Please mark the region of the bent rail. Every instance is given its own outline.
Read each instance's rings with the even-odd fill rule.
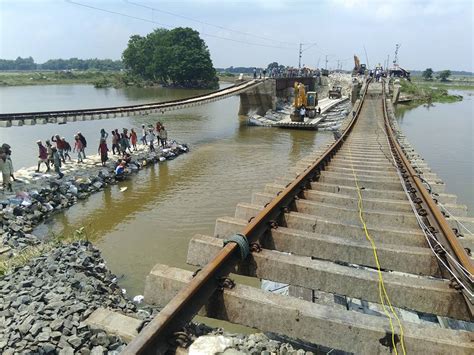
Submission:
[[[194,106],[223,99],[235,95],[253,88],[263,83],[263,80],[253,80],[238,84],[206,94],[197,95],[189,98],[172,100],[163,102],[122,106],[88,109],[66,110],[32,112],[12,113],[0,113],[0,121],[9,121],[31,119],[45,119],[49,122],[54,122],[52,119],[73,117],[91,115],[89,116],[100,115],[122,115],[128,113],[132,113],[144,111],[147,112],[163,112],[186,107]]]

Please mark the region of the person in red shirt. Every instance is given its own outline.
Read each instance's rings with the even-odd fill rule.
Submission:
[[[132,146],[135,152],[137,149],[137,134],[134,128],[131,129],[130,137]]]
[[[103,137],[100,141],[99,147],[98,150],[99,153],[101,158],[102,166],[105,166],[105,164],[108,159],[108,151],[109,151],[108,147],[104,138]]]
[[[50,165],[49,167],[47,148],[42,144],[41,140],[38,140],[37,143],[39,150],[39,157],[38,164],[36,172],[39,172],[41,163],[43,163],[45,164],[47,168],[47,172],[50,171]]]
[[[66,162],[65,159],[64,153],[65,145],[63,141],[60,137],[59,135],[56,135],[51,138],[51,141],[56,143],[56,147],[61,159],[63,162],[64,163]]]

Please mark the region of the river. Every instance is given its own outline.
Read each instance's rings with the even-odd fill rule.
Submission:
[[[447,192],[458,195],[458,203],[464,204],[468,206],[470,216],[474,216],[474,91],[453,91],[449,94],[463,95],[463,100],[455,103],[436,103],[432,106],[424,105],[412,108],[401,105],[396,112],[400,127],[414,148],[425,160],[431,168],[447,185]]]
[[[248,127],[238,115],[239,96],[205,105],[158,115],[72,123],[64,125],[46,125],[0,129],[0,141],[12,144],[15,167],[34,165],[36,161],[37,149],[34,142],[40,138],[45,139],[55,133],[69,137],[80,131],[86,135],[94,148],[100,128],[138,127],[143,123],[154,123],[159,119],[167,128],[169,137],[189,144],[192,151],[173,160],[144,170],[131,180],[120,184],[129,188],[123,194],[116,186],[79,203],[64,213],[59,214],[36,231],[43,234],[52,232],[68,234],[83,226],[92,234],[101,236],[97,244],[112,271],[121,277],[119,282],[131,296],[142,294],[146,275],[157,262],[185,268],[188,240],[196,234],[213,234],[216,217],[234,215],[237,203],[250,200],[253,191],[262,191],[265,184],[283,173],[300,159],[333,137],[331,133],[255,127]],[[58,97],[58,108],[77,108],[83,106],[106,106],[173,99],[197,94],[201,91],[154,89],[129,90],[99,89],[82,85],[0,88],[2,103],[1,111],[29,111],[55,108],[54,101]],[[2,95],[5,88],[8,94]]]
[[[127,289],[130,296],[143,293],[144,279],[156,262],[186,268],[185,260],[189,238],[196,234],[212,234],[217,216],[233,216],[237,202],[249,201],[253,191],[263,191],[265,183],[270,182],[307,154],[328,141],[333,134],[326,132],[299,131],[246,126],[244,121],[238,117],[239,97],[232,97],[225,100],[165,114],[95,121],[69,123],[65,125],[47,125],[4,128],[0,129],[0,141],[9,143],[13,149],[13,157],[16,168],[35,164],[37,149],[34,143],[38,138],[45,139],[56,133],[70,138],[79,130],[89,138],[94,151],[99,130],[126,127],[137,127],[160,120],[166,125],[170,137],[189,144],[192,151],[174,160],[144,170],[131,180],[120,184],[129,188],[123,193],[115,186],[101,194],[92,195],[89,199],[56,216],[36,231],[43,234],[54,232],[68,234],[83,226],[92,235],[101,236],[96,242],[112,271],[119,276],[121,286]],[[473,96],[466,96],[463,102],[452,104],[438,104],[430,108],[420,107],[410,110],[398,109],[398,118],[402,129],[417,150],[448,185],[448,191],[454,193],[474,212],[472,119],[473,115]],[[57,85],[24,87],[0,88],[0,111],[5,112],[109,106],[180,98],[197,94],[203,91],[159,89],[98,89],[85,85]]]

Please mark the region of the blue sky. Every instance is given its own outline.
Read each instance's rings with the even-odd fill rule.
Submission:
[[[449,69],[474,71],[473,56],[473,0],[419,0],[415,1],[399,0],[315,0],[311,1],[287,0],[179,0],[175,1],[105,0],[71,0],[78,3],[144,19],[145,21],[92,9],[61,0],[0,0],[0,58],[14,59],[18,56],[31,56],[39,63],[51,58],[90,57],[119,59],[129,37],[134,34],[144,35],[162,24],[172,27],[187,26],[198,30],[208,45],[215,67],[240,66],[264,66],[273,61],[288,65],[298,66],[298,43],[305,43],[302,63],[312,67],[317,65],[324,66],[325,55],[328,55],[328,67],[335,68],[338,60],[346,70],[353,66],[352,56],[357,53],[365,63],[364,46],[367,51],[370,66],[386,61],[388,53],[393,60],[395,44],[400,42],[399,61],[401,65],[411,69],[423,69],[429,66],[436,70]],[[132,1],[156,9],[156,11],[131,4]],[[200,21],[174,16],[165,12],[169,12]]]

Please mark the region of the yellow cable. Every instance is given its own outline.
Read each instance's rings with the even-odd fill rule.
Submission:
[[[382,306],[385,313],[388,316],[391,330],[392,332],[392,344],[395,351],[395,355],[398,355],[398,353],[395,341],[395,332],[393,324],[392,317],[388,311],[385,304],[384,298],[385,298],[391,311],[395,317],[397,321],[400,328],[400,341],[403,353],[403,355],[406,355],[406,351],[404,343],[404,336],[403,327],[400,320],[393,307],[386,291],[383,279],[383,277],[378,257],[377,250],[375,243],[371,237],[368,231],[365,220],[363,216],[363,208],[361,191],[358,182],[357,176],[354,169],[351,150],[349,145],[349,152],[351,163],[352,172],[353,174],[358,195],[358,200],[359,218],[363,226],[366,237],[371,244],[377,268],[378,275],[379,279],[379,295]]]

